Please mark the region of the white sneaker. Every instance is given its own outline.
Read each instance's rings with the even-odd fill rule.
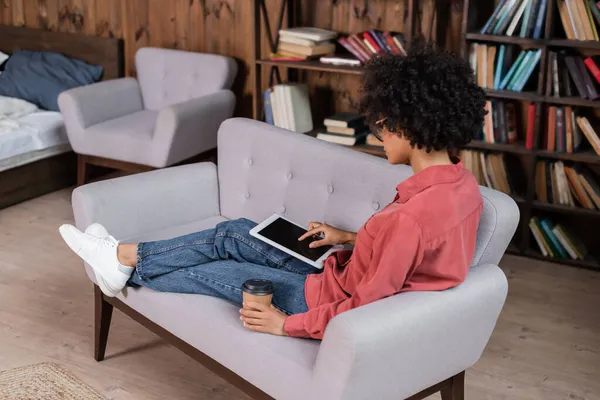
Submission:
[[[127,270],[120,265],[117,256],[118,241],[111,236],[101,238],[88,234],[82,232],[72,225],[65,224],[59,228],[59,232],[69,247],[79,256],[94,269],[95,273],[103,277],[103,285],[107,291],[102,290],[106,296],[113,297],[124,288],[133,270],[128,268]]]
[[[104,239],[110,236],[108,232],[104,226],[98,223],[93,223],[86,228],[85,233],[96,237]],[[110,297],[115,297],[120,292],[111,290],[102,275],[93,270],[98,286],[100,287],[103,293]]]

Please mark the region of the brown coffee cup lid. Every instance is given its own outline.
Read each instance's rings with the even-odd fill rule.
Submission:
[[[255,295],[264,295],[273,294],[275,289],[272,281],[266,280],[253,279],[251,280],[246,280],[242,286],[242,290],[247,293]]]

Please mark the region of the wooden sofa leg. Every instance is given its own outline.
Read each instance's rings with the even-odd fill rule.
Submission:
[[[81,186],[85,184],[87,180],[87,156],[83,155],[78,155],[77,158],[77,187]]]
[[[442,400],[464,400],[465,371],[463,371],[449,379],[450,384],[441,389],[441,396]]]
[[[95,324],[94,328],[95,332],[95,336],[94,359],[97,361],[101,361],[104,359],[111,319],[113,310],[113,306],[106,301],[102,292],[98,286],[94,284],[95,304]]]

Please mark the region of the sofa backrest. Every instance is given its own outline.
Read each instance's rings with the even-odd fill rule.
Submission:
[[[232,58],[218,55],[167,49],[146,47],[137,51],[135,59],[138,79],[140,85],[145,109],[157,111],[168,106],[215,92],[222,89],[230,89],[237,72],[237,64]]]
[[[240,118],[226,120],[220,127],[218,137],[218,166],[221,214],[228,218],[246,217],[258,223],[275,212],[306,226],[309,221],[322,221],[343,229],[356,231],[372,215],[394,199],[398,183],[413,174],[409,166],[392,166],[385,160],[332,144],[298,133],[275,127],[262,122]],[[510,197],[494,190],[483,188],[484,209],[478,233],[476,253],[472,264],[488,263],[498,264],[516,228],[519,216],[517,206]]]

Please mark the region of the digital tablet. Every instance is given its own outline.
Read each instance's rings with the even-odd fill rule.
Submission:
[[[333,252],[339,249],[337,246],[324,246],[316,248],[309,248],[311,242],[322,239],[319,237],[310,237],[298,242],[298,238],[307,232],[306,229],[287,219],[279,215],[275,214],[265,220],[250,231],[252,236],[273,246],[317,268],[322,269],[324,260]]]

